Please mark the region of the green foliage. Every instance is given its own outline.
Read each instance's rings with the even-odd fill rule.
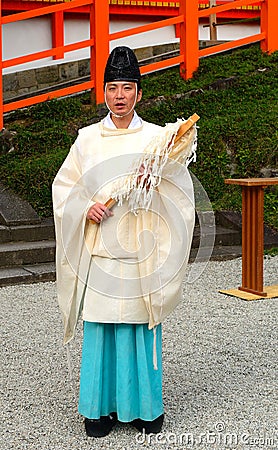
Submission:
[[[179,76],[179,68],[176,67],[168,70],[158,72],[155,74],[148,75],[143,78],[142,85],[144,93],[144,99],[161,96],[170,96],[177,93],[186,92],[195,89],[203,88],[220,79],[238,76],[249,76],[252,72],[259,71],[266,71],[274,68],[278,61],[278,52],[275,52],[271,55],[261,52],[259,45],[254,45],[242,50],[235,50],[221,55],[217,55],[202,59],[199,66],[198,70],[192,79],[185,81]]]
[[[264,197],[265,217],[267,223],[275,228],[278,228],[278,186],[271,186],[265,193]]]
[[[23,157],[13,157],[12,153],[6,156],[6,165],[7,169],[6,177],[2,180],[16,192],[18,193],[31,204],[41,217],[48,217],[52,215],[51,194],[51,185],[56,173],[66,156],[67,152],[65,149],[55,148],[55,159],[51,153],[34,154]],[[0,164],[2,167],[2,161],[4,157],[0,157]]]
[[[240,190],[232,190],[232,187],[224,184],[224,179],[232,176],[236,178],[261,176],[260,170],[264,167],[277,168],[278,142],[277,122],[278,110],[277,98],[278,94],[277,78],[278,74],[275,55],[267,56],[263,54],[256,47],[241,51],[237,51],[230,55],[204,60],[194,79],[184,83],[185,87],[190,85],[190,89],[196,88],[195,79],[214,82],[218,74],[222,79],[226,70],[228,76],[241,74],[234,79],[232,84],[221,90],[213,90],[203,85],[202,90],[190,98],[182,97],[174,102],[169,99],[148,107],[146,111],[142,107],[141,115],[148,120],[161,124],[170,121],[174,121],[176,117],[187,117],[196,111],[200,116],[198,138],[198,153],[197,164],[190,166],[192,170],[204,186],[215,207],[219,209],[240,209],[241,201],[241,195]],[[273,213],[266,212],[267,220],[273,225],[278,225],[278,220]],[[169,92],[172,88],[171,77],[169,77]],[[270,70],[257,71],[262,67]],[[268,207],[268,201],[266,197],[266,211]]]
[[[31,120],[44,120],[49,119],[54,122],[61,120],[67,120],[76,117],[76,115],[80,114],[81,112],[82,103],[78,97],[70,97],[66,99],[56,99],[36,105],[36,106],[28,109],[27,115],[33,119]]]
[[[270,249],[265,249],[264,252],[265,255],[270,256],[277,256],[278,254],[278,248],[276,247],[274,247]]]
[[[260,177],[262,167],[277,168],[278,162],[278,132],[277,127],[278,105],[277,101],[278,93],[278,52],[268,55],[261,52],[257,44],[243,50],[239,50],[201,60],[199,69],[191,80],[184,81],[179,75],[179,69],[175,68],[149,75],[143,78],[143,100],[138,104],[137,111],[146,120],[162,125],[168,122],[173,122],[179,117],[187,117],[196,111],[201,118],[199,122],[197,162],[190,167],[202,184],[209,196],[215,209],[228,209],[241,210],[241,189],[235,186],[229,186],[224,183],[225,178]],[[90,94],[86,93],[79,96],[58,100],[54,100],[14,113],[6,120],[5,127],[18,133],[14,141],[16,152],[0,156],[0,179],[29,201],[42,216],[52,215],[51,196],[51,184],[55,175],[77,134],[78,129],[98,119],[96,109],[90,105]],[[278,229],[278,191],[275,187],[266,189],[265,198],[265,221]],[[228,78],[228,82],[221,85],[222,81]]]

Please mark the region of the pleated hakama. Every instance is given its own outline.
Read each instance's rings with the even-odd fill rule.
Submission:
[[[84,329],[80,381],[79,413],[85,417],[92,419],[97,419],[101,416],[105,416],[113,412],[117,413],[119,421],[128,422],[138,418],[148,421],[154,420],[163,413],[162,386],[162,334],[161,325],[157,326],[156,333],[156,346],[157,370],[155,370],[153,362],[154,340],[153,330],[148,330],[148,324],[125,324],[99,323],[84,321]]]

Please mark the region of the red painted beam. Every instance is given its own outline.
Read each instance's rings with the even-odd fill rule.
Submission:
[[[150,16],[159,18],[160,17],[173,17],[179,15],[179,2],[163,2],[154,2],[146,0],[135,0],[133,4],[124,4],[120,1],[116,3],[117,0],[110,0],[109,10],[110,16],[119,15],[127,17],[129,16],[146,17]],[[63,3],[65,2],[51,1],[8,0],[2,0],[2,15],[13,12],[26,11],[46,6],[49,6],[54,3]],[[260,5],[255,3],[249,9],[235,9],[221,12],[217,14],[217,18],[234,19],[245,19],[258,17]],[[89,14],[89,8],[85,6],[74,9],[74,13],[84,14]],[[199,9],[203,10],[209,7],[209,2],[200,0],[199,3]],[[221,4],[224,4],[223,0],[221,0]]]

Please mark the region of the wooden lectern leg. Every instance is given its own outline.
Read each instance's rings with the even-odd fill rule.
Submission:
[[[264,212],[264,190],[263,186],[242,186],[242,286],[238,289],[265,297],[267,293],[263,291],[263,268],[264,246],[264,222],[263,218]]]

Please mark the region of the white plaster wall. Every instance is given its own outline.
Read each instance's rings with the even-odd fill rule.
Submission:
[[[51,22],[50,18],[36,18],[18,22],[6,24],[2,26],[2,48],[3,60],[5,60],[26,55],[30,53],[51,49]],[[4,69],[3,73],[16,72],[14,71],[24,70],[27,68],[34,67],[32,62],[27,64],[23,64],[15,67]],[[39,61],[41,65],[47,65],[50,58]]]
[[[39,51],[50,49],[52,45],[51,28],[51,22],[50,18],[36,18],[3,25],[3,58],[4,60]],[[171,26],[118,40],[111,41],[110,50],[119,45],[127,45],[133,48],[139,48],[161,44],[178,42],[175,36],[175,31],[173,26]],[[52,65],[56,65],[58,61],[62,62],[66,62],[89,58],[89,48],[72,52],[68,52],[63,60],[52,60],[52,58],[46,58],[30,63],[23,64],[2,70],[4,74],[15,72],[28,69]],[[68,44],[80,41],[89,38],[89,23],[87,19],[66,19],[64,29],[65,43]],[[232,40],[258,33],[260,27],[254,23],[249,25],[231,25],[219,26],[217,29],[219,40]],[[143,25],[152,21],[145,20],[128,22],[124,20],[117,19],[110,22],[110,33]],[[209,40],[209,29],[200,24],[199,29],[199,40]]]
[[[217,27],[217,40],[225,40],[230,41],[250,36],[255,34],[260,33],[260,26],[254,23],[248,24],[233,24],[221,25]],[[205,27],[204,28],[202,24],[199,28],[199,39],[204,40],[209,40],[209,27]]]

